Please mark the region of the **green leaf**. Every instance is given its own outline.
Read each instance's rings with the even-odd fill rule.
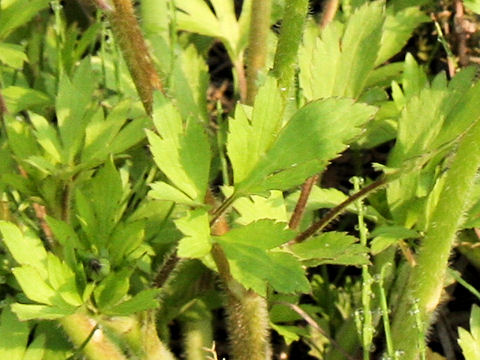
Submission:
[[[5,101],[5,104],[9,112],[13,114],[38,106],[45,106],[50,104],[51,102],[50,98],[45,94],[37,90],[22,87],[18,86],[8,86],[2,90],[2,95]]]
[[[75,231],[71,225],[63,221],[59,220],[47,215],[46,217],[46,221],[48,225],[52,231],[54,235],[56,240],[64,247],[68,246],[79,249],[83,249],[85,247],[81,243]]]
[[[224,250],[230,264],[232,275],[247,288],[251,288],[262,296],[266,295],[265,283],[269,283],[275,290],[284,293],[309,292],[309,283],[305,276],[304,270],[296,258],[290,254],[279,251],[268,251],[285,243],[294,237],[294,232],[286,228],[286,223],[277,223],[271,220],[261,220],[238,228],[234,228],[223,236],[215,237],[215,241],[219,243]]]
[[[22,68],[24,62],[28,61],[28,57],[26,55],[22,46],[20,45],[2,42],[0,42],[0,61],[9,66],[18,69]]]
[[[300,84],[307,99],[311,100],[333,96],[342,96],[358,98],[364,87],[369,73],[374,69],[379,50],[385,16],[383,2],[375,2],[367,3],[359,8],[355,12],[348,20],[344,28],[340,24],[333,22],[322,31],[321,37],[305,43],[299,54],[300,76]]]
[[[480,358],[480,308],[476,305],[472,306],[470,321],[470,332],[469,332],[462,328],[458,328],[459,337],[458,342],[461,348],[466,360],[475,360]]]
[[[373,255],[375,255],[386,249],[388,247],[396,243],[400,240],[412,238],[418,238],[420,235],[414,230],[410,229],[400,226],[381,226],[376,228],[372,231],[370,235],[373,239],[371,243],[371,251]]]
[[[408,99],[414,96],[419,95],[427,83],[427,77],[425,72],[423,68],[417,64],[413,56],[409,53],[407,53],[405,58],[402,85],[405,96]]]
[[[75,192],[75,200],[76,214],[80,224],[83,230],[86,234],[89,242],[94,243],[99,242],[96,240],[96,236],[100,237],[101,235],[100,243],[103,244],[106,242],[106,238],[108,234],[100,234],[98,230],[99,226],[98,221],[95,215],[93,204],[89,200],[89,199],[84,193],[84,192],[77,188]]]
[[[161,289],[148,289],[140,292],[130,299],[117,305],[110,310],[105,312],[113,315],[117,315],[124,316],[140,312],[146,310],[153,309],[158,307],[158,300],[157,300],[160,290]]]
[[[179,190],[173,186],[166,183],[162,181],[158,181],[150,185],[151,189],[148,196],[154,199],[166,201],[170,201],[174,202],[178,204],[183,204],[191,206],[198,206],[202,204],[194,201],[184,193]]]
[[[277,88],[277,81],[272,77],[268,77],[266,83],[259,89],[256,97],[250,122],[246,112],[247,108],[238,106],[235,112],[235,119],[229,120],[229,130],[227,146],[227,151],[232,164],[235,182],[239,183],[247,178],[250,173],[275,140],[281,125],[282,117],[281,118],[282,100],[279,90]]]
[[[225,241],[221,238],[217,238],[217,242],[220,243],[226,254],[230,265],[230,269],[233,277],[248,289],[251,289],[262,296],[266,296],[266,283],[269,283],[277,292],[288,293],[299,292],[304,293],[310,290],[309,282],[305,276],[305,271],[299,262],[295,257],[288,253],[267,251],[259,247],[229,241]]]
[[[0,320],[0,359],[16,360],[20,360],[24,359],[24,354],[27,347],[28,339],[30,331],[28,323],[19,321],[16,315],[11,311],[9,305],[3,308]]]
[[[182,118],[186,119],[190,117],[200,117],[203,123],[208,123],[209,116],[207,110],[207,101],[206,97],[207,93],[209,76],[208,73],[208,67],[203,57],[198,52],[195,46],[192,44],[179,54],[177,59],[174,63],[173,78],[173,83],[170,89],[177,101],[177,107],[182,114]]]
[[[337,232],[327,232],[308,240],[290,247],[294,254],[306,261],[309,266],[316,266],[322,264],[357,265],[365,265],[369,263],[368,254],[368,248],[356,243],[358,239],[345,233]]]
[[[472,87],[472,69],[466,69],[462,71],[448,84],[443,74],[438,75],[430,84],[417,75],[422,72],[413,59],[407,59],[403,85],[405,93],[405,106],[401,114],[398,125],[398,134],[395,146],[391,151],[388,166],[395,168],[410,166],[410,172],[388,186],[387,193],[390,210],[395,219],[408,227],[412,226],[422,214],[422,203],[435,183],[436,172],[435,167],[444,159],[440,150],[444,153],[450,149],[473,122],[480,118],[480,110],[476,105],[480,99],[480,83]],[[423,118],[420,123],[417,118]]]
[[[23,360],[40,360],[44,359],[46,336],[43,334],[40,335],[35,337],[33,341],[29,346],[26,351],[24,355]]]
[[[39,149],[30,127],[24,122],[19,120],[8,113],[4,115],[4,121],[8,138],[8,144],[10,148],[16,156],[20,159],[26,159],[35,154],[39,153]]]
[[[322,188],[316,185],[312,187],[307,206],[307,210],[314,210],[334,207],[346,200],[348,197],[341,191],[334,188]],[[289,203],[293,203],[296,204],[300,195],[299,191],[291,194],[288,199]],[[352,205],[353,206],[348,207],[349,210],[354,210],[356,206]]]
[[[285,325],[273,324],[274,323],[270,324],[273,330],[275,330],[278,334],[282,336],[286,343],[288,345],[295,341],[298,341],[305,331],[297,326],[289,325]]]
[[[231,243],[242,244],[256,247],[260,249],[267,250],[277,247],[289,241],[295,236],[295,232],[287,228],[287,224],[285,223],[264,219],[231,230],[220,237],[222,243],[228,242]]]
[[[114,266],[120,263],[127,258],[134,251],[139,247],[144,239],[145,233],[145,221],[139,221],[124,223],[120,223],[114,230],[109,241],[108,247],[111,258],[112,265]]]
[[[387,14],[382,32],[381,45],[374,65],[380,65],[402,50],[415,29],[422,23],[430,21],[430,18],[418,7],[409,7],[396,12],[392,11],[392,7],[388,7]]]
[[[373,116],[376,110],[374,107],[356,103],[349,99],[330,98],[311,102],[296,112],[290,120],[281,130],[276,140],[243,181],[239,182],[235,178],[235,191],[240,194],[259,193],[269,190],[285,190],[301,183],[308,177],[323,170],[330,160],[336,157],[339,153],[347,148],[347,143],[360,134],[362,126]]]
[[[78,291],[74,272],[69,267],[53,254],[49,253],[48,256],[48,265],[49,283],[67,303],[73,306],[79,306],[83,304],[83,302]]]
[[[371,232],[370,236],[373,237],[381,236],[394,238],[399,239],[417,238],[420,236],[417,231],[400,226],[378,226]]]
[[[381,86],[382,88],[390,86],[392,81],[400,81],[402,72],[404,68],[404,62],[394,62],[382,66],[375,69],[369,73],[365,84],[365,88],[370,88],[376,86]]]
[[[245,1],[243,5],[240,17],[238,21],[235,13],[234,0],[212,0],[211,3],[215,12],[215,15],[204,0],[180,0],[175,2],[175,6],[181,11],[177,11],[176,16],[177,25],[179,29],[197,33],[208,36],[219,38],[224,44],[229,54],[234,61],[240,56],[246,44],[246,42],[250,12],[250,7],[251,1]]]
[[[449,94],[445,111],[448,115],[445,119],[441,132],[438,137],[434,139],[433,144],[437,147],[447,144],[463,134],[480,116],[480,109],[474,105],[480,101],[480,81],[471,86],[474,81],[475,71],[474,67],[469,67],[458,73],[450,82],[448,86]]]
[[[48,284],[42,278],[34,267],[27,265],[26,265],[12,269],[12,273],[13,273],[20,286],[27,297],[32,300],[40,303],[49,305],[53,305],[57,296],[56,291]]]
[[[151,120],[147,117],[143,116],[137,118],[125,125],[117,135],[112,141],[109,150],[108,154],[114,154],[121,153],[143,140],[145,137],[145,128],[151,127]]]
[[[232,206],[241,216],[234,221],[239,224],[246,225],[262,219],[269,219],[285,223],[288,221],[284,197],[282,191],[270,191],[269,197],[254,195],[238,198],[240,199],[235,200]],[[232,189],[231,190],[227,196],[231,195]]]
[[[177,25],[180,29],[200,33],[200,34],[215,37],[220,37],[221,35],[220,24],[206,2],[202,0],[181,0],[175,3],[176,7],[182,11],[177,13]]]
[[[41,10],[49,6],[50,0],[14,0],[12,1],[3,1],[0,8],[1,9],[0,26],[0,39],[4,39],[14,30],[18,27],[26,24]]]
[[[37,237],[28,229],[24,234],[15,224],[1,220],[0,223],[0,230],[5,244],[15,260],[21,265],[30,265],[36,270],[41,279],[46,280],[48,275],[46,267],[47,259],[47,253],[40,239]]]
[[[15,303],[11,306],[14,313],[18,316],[20,320],[24,321],[28,320],[37,319],[52,320],[57,319],[73,314],[76,308],[69,309],[51,306],[43,305],[35,305]]]
[[[466,8],[475,13],[480,14],[480,1],[478,0],[464,0],[463,3]]]
[[[85,143],[82,152],[82,162],[95,161],[101,161],[107,158],[111,154],[115,154],[124,151],[144,138],[145,134],[144,128],[149,127],[151,121],[147,118],[138,114],[138,110],[133,106],[129,99],[118,104],[108,115],[105,120],[103,116],[96,116],[91,118],[85,130]]]
[[[96,84],[94,74],[91,67],[89,58],[85,58],[76,70],[73,79],[69,79],[67,75],[64,74],[60,77],[58,95],[56,99],[56,111],[60,136],[65,152],[65,157],[64,162],[71,163],[79,150],[83,141],[88,120],[88,107],[92,99],[94,89]]]
[[[201,124],[197,119],[190,118],[184,128],[180,115],[173,106],[161,93],[156,93],[155,97],[153,119],[160,136],[148,130],[147,134],[156,164],[175,186],[193,200],[203,203],[208,184],[210,161],[211,154],[207,137]]]
[[[132,269],[124,268],[118,272],[111,273],[98,285],[94,291],[95,301],[100,310],[109,309],[115,305],[127,294],[130,284],[129,280],[132,272]]]
[[[200,258],[206,255],[210,252],[212,244],[210,234],[210,228],[207,210],[202,208],[189,211],[186,216],[176,220],[175,224],[180,231],[186,236],[180,240],[177,251],[179,257],[194,258]]]
[[[43,117],[39,115],[31,113],[30,115],[30,119],[35,129],[34,133],[36,137],[38,142],[47,153],[51,159],[53,164],[61,162],[62,147],[58,137],[58,135],[54,127],[49,124],[47,120]]]
[[[81,219],[81,224],[85,231],[98,248],[104,248],[110,235],[124,210],[125,206],[122,201],[124,194],[124,189],[121,177],[115,168],[112,160],[109,160],[86,185],[86,190],[76,190],[76,202],[79,216]]]

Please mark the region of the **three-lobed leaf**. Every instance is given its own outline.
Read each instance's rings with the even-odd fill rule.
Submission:
[[[356,98],[361,94],[367,79],[367,75],[374,69],[381,44],[382,29],[385,19],[384,6],[382,2],[377,2],[366,3],[354,12],[345,25],[333,22],[323,30],[320,38],[310,36],[301,49],[299,55],[300,77],[300,85],[304,91],[305,97],[309,100],[334,96],[344,96]]]
[[[185,126],[180,115],[173,105],[160,93],[156,93],[155,97],[153,117],[155,126],[159,135],[151,131],[146,131],[154,159],[157,165],[178,190],[182,192],[193,201],[199,204],[203,203],[208,184],[210,163],[210,150],[208,140],[201,123],[195,118],[189,118]],[[163,199],[161,192],[155,191],[155,197],[163,200],[169,200],[173,197],[170,190]]]
[[[229,131],[227,145],[227,151],[233,168],[235,183],[239,183],[246,179],[260,159],[263,157],[275,140],[282,124],[282,98],[277,86],[277,81],[272,77],[268,77],[264,85],[259,88],[252,111],[251,107],[239,105],[235,111],[235,117],[229,121]]]
[[[375,107],[357,103],[350,99],[334,98],[313,101],[296,112],[287,124],[280,130],[276,139],[255,164],[255,158],[249,160],[255,165],[249,173],[241,180],[235,179],[235,192],[239,194],[260,193],[270,190],[285,190],[301,183],[308,177],[323,170],[331,159],[347,148],[347,144],[361,134],[364,124],[372,118],[376,111]],[[236,152],[230,147],[229,156],[237,156]],[[231,131],[231,137],[235,138],[236,132]],[[235,163],[233,163],[234,173],[235,175]],[[241,151],[237,147],[235,151]]]
[[[293,231],[286,229],[286,224],[268,220],[261,220],[238,228],[233,229],[224,235],[215,237],[215,241],[221,245],[228,259],[233,277],[248,289],[252,289],[262,296],[266,296],[266,285],[270,284],[276,291],[285,293],[302,292],[308,292],[310,287],[303,268],[298,260],[293,256],[276,248],[292,239],[294,235]]]

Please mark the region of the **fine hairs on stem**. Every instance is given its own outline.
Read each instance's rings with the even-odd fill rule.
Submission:
[[[417,265],[413,268],[407,281],[406,291],[402,294],[393,322],[392,331],[392,339],[395,349],[404,352],[403,359],[408,360],[418,359],[419,354],[417,333],[404,330],[416,327],[419,322],[422,328],[418,330],[423,334],[427,333],[435,310],[439,304],[449,257],[461,217],[480,164],[480,144],[477,140],[480,136],[480,123],[478,119],[460,141],[456,153],[452,158],[438,202],[433,213],[417,256]],[[411,314],[412,303],[416,303],[418,307],[418,312]]]
[[[159,76],[155,68],[143,35],[135,16],[133,6],[131,0],[113,0],[114,8],[112,11],[106,11],[112,26],[113,33],[120,47],[140,97],[147,113],[151,115],[153,103],[153,90],[164,90]]]

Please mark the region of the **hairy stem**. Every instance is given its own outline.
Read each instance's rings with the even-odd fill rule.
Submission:
[[[251,13],[251,17],[249,39],[246,63],[247,61],[247,88],[246,103],[250,105],[254,103],[255,96],[257,92],[258,73],[264,69],[268,51],[268,37],[270,26],[271,4],[271,0],[253,0]]]
[[[243,285],[233,278],[230,269],[230,265],[225,253],[222,248],[218,243],[214,243],[211,251],[211,255],[216,265],[219,276],[223,283],[225,288],[226,301],[225,308],[227,315],[227,327],[230,341],[231,353],[234,360],[267,360],[271,359],[272,354],[269,335],[269,318],[266,300],[252,291],[246,290]],[[219,212],[216,220],[211,222],[211,231],[213,235],[220,236],[228,232],[229,228],[224,216],[223,212]],[[208,204],[213,205],[215,200],[211,191],[207,192],[206,201]],[[231,197],[232,201],[226,200],[223,204],[231,203],[235,198]]]
[[[361,333],[363,350],[363,360],[370,360],[370,349],[372,344],[374,327],[373,324],[372,309],[371,305],[372,301],[372,284],[373,280],[368,268],[368,265],[362,265],[362,290],[361,295],[363,312]],[[360,241],[360,245],[367,246],[368,229],[364,221],[364,206],[360,198],[356,203],[358,214],[358,228]],[[364,180],[357,177],[353,178],[354,188],[357,193],[360,191],[360,184]]]
[[[176,249],[173,253],[168,256],[162,265],[155,277],[152,283],[154,287],[158,288],[162,288],[170,277],[172,273],[177,267],[181,259],[177,255]]]
[[[63,328],[76,348],[83,347],[83,352],[89,360],[126,360],[127,358],[122,352],[106,335],[100,328],[97,328],[97,322],[85,314],[80,313],[76,313],[60,320]]]
[[[147,113],[151,115],[153,103],[153,90],[162,90],[162,84],[159,76],[155,68],[144,38],[136,18],[131,0],[112,0],[115,8],[111,11],[107,11],[114,35],[120,47],[142,102]]]
[[[308,0],[292,0],[286,2],[283,20],[274,60],[273,74],[279,79],[279,85],[281,89],[285,89],[284,94],[288,94],[288,90],[294,77],[296,60],[299,47],[302,37],[303,29],[308,9]]]
[[[228,317],[228,327],[232,356],[234,360],[265,360],[270,359],[272,355],[269,340],[269,318],[267,304],[264,298],[251,291],[247,291],[240,298],[231,293],[227,293],[227,304],[226,309]]]
[[[480,121],[477,121],[461,140],[456,153],[450,163],[450,167],[446,175],[445,183],[420,248],[417,259],[417,264],[410,273],[405,292],[401,296],[398,309],[395,315],[392,328],[392,339],[395,349],[404,353],[401,359],[408,360],[418,359],[420,349],[425,346],[417,341],[417,333],[426,333],[432,320],[432,316],[440,300],[440,296],[443,288],[446,270],[448,266],[448,260],[458,226],[462,216],[469,193],[480,165]],[[418,313],[414,315],[411,310],[413,305],[418,306]],[[421,328],[416,331],[418,319],[420,319]]]

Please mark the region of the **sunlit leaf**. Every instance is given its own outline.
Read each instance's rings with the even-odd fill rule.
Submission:
[[[178,247],[178,256],[183,257],[200,258],[206,255],[210,252],[211,246],[210,229],[207,210],[203,209],[198,209],[188,212],[186,216],[175,221],[177,228],[186,236],[180,240]]]
[[[311,102],[296,112],[290,120],[280,131],[276,140],[256,164],[245,178],[239,182],[235,179],[235,191],[241,194],[263,192],[267,190],[285,190],[301,183],[308,177],[323,170],[331,159],[335,158],[340,152],[347,148],[347,143],[360,134],[362,126],[372,117],[376,110],[374,107],[356,103],[348,99],[331,98]]]

